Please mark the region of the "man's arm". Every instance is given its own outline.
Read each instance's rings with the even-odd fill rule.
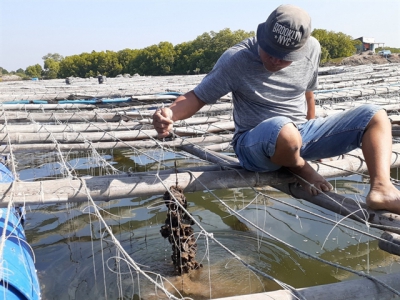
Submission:
[[[193,91],[191,91],[179,97],[169,106],[161,109],[157,109],[153,116],[153,125],[158,133],[158,138],[163,138],[168,136],[173,127],[173,122],[191,117],[193,115],[205,105],[206,103],[201,100],[197,97]]]
[[[307,105],[307,115],[306,117],[308,120],[316,118],[315,117],[315,103],[314,92],[312,91],[306,91],[305,94]]]

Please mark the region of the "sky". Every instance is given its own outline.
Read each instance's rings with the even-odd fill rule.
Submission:
[[[369,37],[386,46],[400,48],[400,0],[293,0],[286,2],[270,0],[116,0],[0,0],[0,66],[10,72],[36,64],[43,65],[42,57],[49,53],[58,53],[65,57],[86,52],[111,50],[116,51],[127,49],[142,49],[166,40],[174,45],[193,40],[203,33],[212,31],[217,32],[223,29],[256,31],[258,24],[265,21],[270,13],[281,4],[294,4],[306,10],[311,16],[313,29],[323,29],[336,32],[342,32],[354,38]]]

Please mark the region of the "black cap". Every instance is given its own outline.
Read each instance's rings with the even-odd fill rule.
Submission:
[[[266,22],[259,24],[257,31],[257,38],[259,46],[267,53],[272,56],[283,60],[292,61],[300,60],[305,56],[308,50],[306,44],[311,32],[311,19],[307,12],[300,8],[292,5],[281,5],[271,13]]]

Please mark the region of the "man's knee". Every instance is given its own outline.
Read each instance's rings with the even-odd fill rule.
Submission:
[[[386,112],[384,109],[380,109],[382,110],[377,111],[373,117],[371,119],[367,125],[365,129],[366,130],[372,126],[378,125],[385,126],[391,126],[390,121]]]
[[[289,123],[283,126],[278,136],[274,155],[271,157],[271,161],[276,164],[290,167],[299,165],[300,159],[300,150],[302,143],[301,135],[296,127],[293,123]]]
[[[277,139],[277,149],[280,148],[287,148],[287,151],[295,152],[300,150],[302,143],[302,139],[300,134],[296,126],[292,123],[288,123],[282,127]],[[279,149],[282,150],[284,149]]]

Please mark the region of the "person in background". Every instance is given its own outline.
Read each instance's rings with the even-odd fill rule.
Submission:
[[[366,198],[367,205],[374,210],[384,209],[400,214],[400,191],[392,184],[390,176],[391,150],[392,146],[391,125],[386,113],[381,107],[374,105],[363,105],[345,112],[322,118],[315,118],[315,103],[313,91],[317,89],[318,79],[318,68],[321,50],[319,42],[311,34],[311,19],[307,12],[300,8],[292,5],[281,5],[272,12],[266,21],[258,25],[256,37],[247,39],[226,50],[216,63],[212,71],[204,77],[200,84],[191,91],[177,98],[170,106],[157,110],[153,116],[153,124],[160,138],[168,137],[173,129],[173,122],[191,117],[206,104],[214,104],[221,97],[232,92],[233,114],[235,129],[232,145],[242,167],[253,172],[266,172],[285,167],[298,177],[303,187],[312,195],[332,190],[331,184],[311,167],[306,161],[338,156],[361,146],[367,165],[371,182],[371,188]]]

